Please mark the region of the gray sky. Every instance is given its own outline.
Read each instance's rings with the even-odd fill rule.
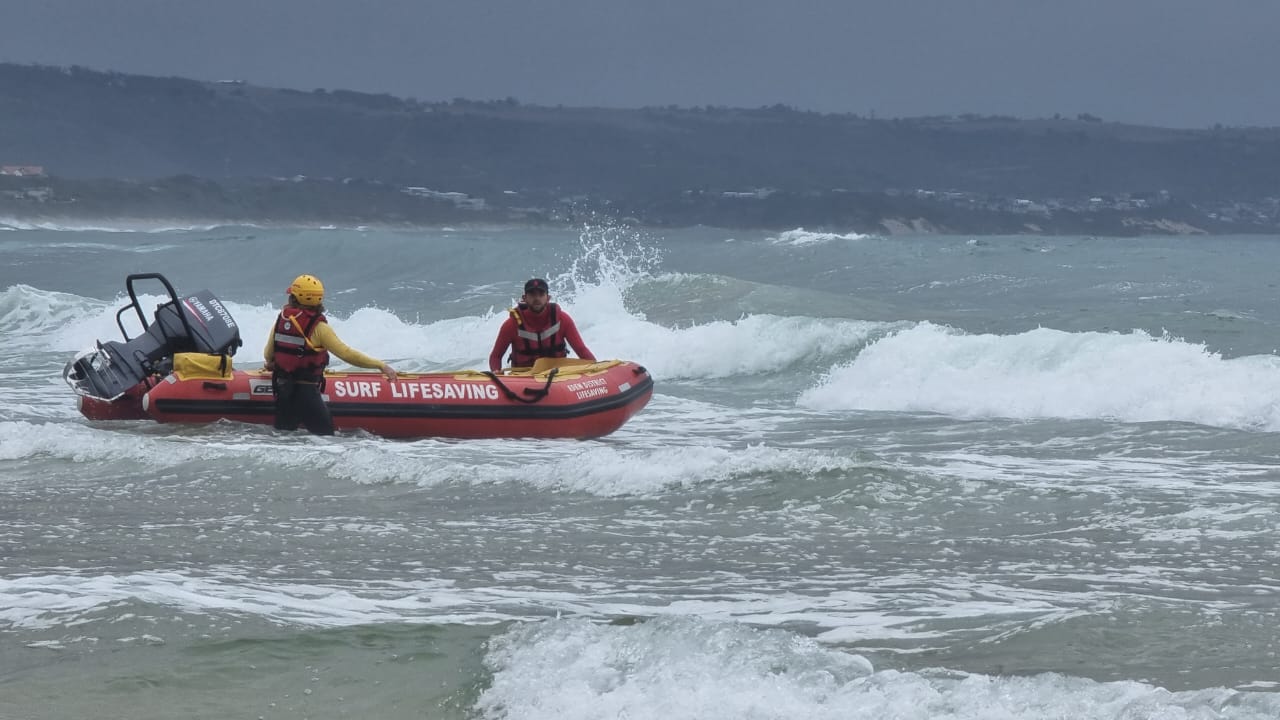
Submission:
[[[757,107],[778,102],[819,111],[900,116],[972,113],[1041,117],[1088,112],[1110,120],[1178,127],[1280,124],[1280,2],[1273,0],[547,0],[0,0],[0,61],[64,65],[211,80],[240,79],[267,86],[361,90],[429,100],[517,98],[527,103],[625,107],[674,104]]]

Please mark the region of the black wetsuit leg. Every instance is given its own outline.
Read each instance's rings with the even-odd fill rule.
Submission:
[[[295,393],[296,405],[299,417],[311,433],[317,435],[334,435],[334,428],[331,413],[321,394],[320,386],[315,383],[298,383],[298,388]]]
[[[311,382],[300,382],[289,379],[280,378],[275,380],[275,428],[282,430],[297,430],[300,424],[305,425],[308,431],[317,435],[333,435],[334,429],[331,414],[327,405],[322,399],[319,384]]]
[[[277,376],[273,378],[275,410],[274,427],[278,430],[296,430],[299,426],[299,421],[294,405],[294,399],[297,383],[285,378]]]

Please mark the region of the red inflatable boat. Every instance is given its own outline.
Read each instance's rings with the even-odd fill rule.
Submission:
[[[560,365],[521,374],[496,374],[471,371],[418,374],[401,373],[396,383],[373,371],[327,373],[324,392],[337,430],[363,430],[388,438],[450,437],[455,438],[592,438],[612,433],[648,403],[654,382],[646,369],[632,362],[617,361],[593,362],[562,360]],[[185,377],[179,372],[170,374],[141,396],[141,408],[150,418],[166,423],[201,423],[222,419],[251,423],[272,424],[274,417],[274,398],[270,373],[235,371],[225,378]]]
[[[598,362],[573,359],[539,359],[532,369],[505,374],[471,371],[400,375],[396,383],[370,372],[326,373],[325,397],[338,430],[362,429],[389,438],[453,437],[458,438],[590,438],[612,433],[649,402],[654,382],[643,366],[620,360]],[[127,276],[125,285],[131,302],[118,311],[115,318],[125,340],[100,342],[77,355],[64,367],[63,378],[77,395],[80,412],[92,420],[127,420],[151,418],[161,422],[204,423],[223,418],[250,423],[274,424],[274,394],[270,375],[262,371],[236,371],[230,358],[242,344],[238,326],[224,305],[207,290],[180,295],[163,275],[146,273]],[[134,284],[143,281],[159,282],[168,293],[168,301],[156,307],[152,321],[143,313]],[[135,312],[143,332],[131,338],[121,318],[129,309]]]

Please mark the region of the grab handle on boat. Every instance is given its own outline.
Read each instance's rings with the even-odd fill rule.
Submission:
[[[117,324],[126,341],[131,340],[123,325],[121,315],[129,309],[134,309],[138,316],[144,331],[148,329],[149,324],[140,306],[134,286],[134,282],[140,280],[158,280],[168,292],[170,300],[188,338],[193,337],[192,329],[188,320],[180,305],[177,294],[173,286],[164,276],[158,273],[134,273],[126,276],[125,285],[131,302],[117,312],[116,317]]]

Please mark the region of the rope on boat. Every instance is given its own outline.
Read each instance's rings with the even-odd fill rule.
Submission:
[[[509,388],[492,371],[486,371],[482,373],[490,379],[503,393],[507,399],[527,404],[533,404],[539,402],[548,395],[552,383],[561,368],[550,369],[545,385],[540,389],[528,387],[523,389],[524,395],[530,395],[532,399],[523,397]]]

